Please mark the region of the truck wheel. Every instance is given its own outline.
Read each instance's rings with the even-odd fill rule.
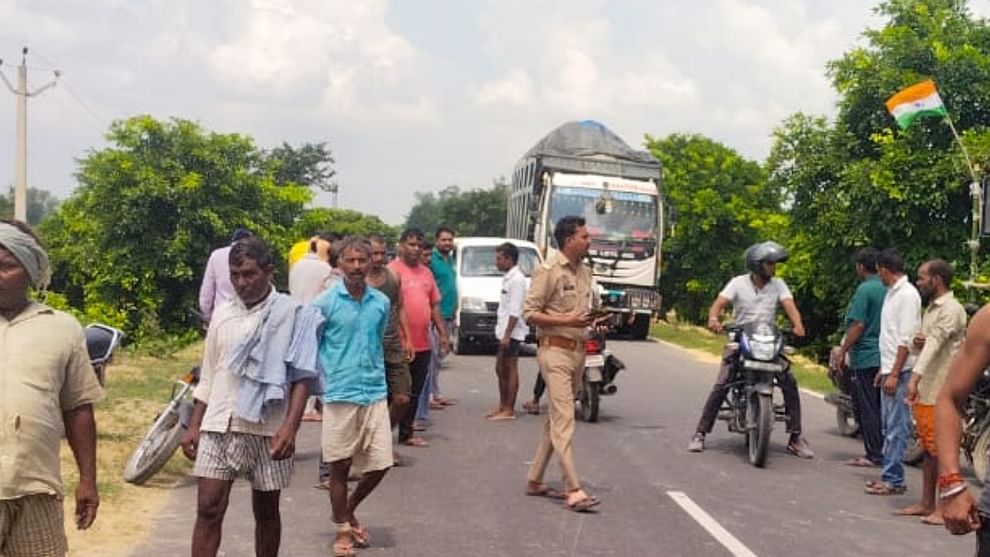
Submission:
[[[650,315],[642,314],[637,314],[632,325],[630,327],[630,335],[633,340],[644,340],[648,338],[650,330],[650,321],[651,323]]]

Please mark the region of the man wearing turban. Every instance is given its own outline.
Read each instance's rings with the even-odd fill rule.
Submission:
[[[94,522],[99,502],[96,483],[96,430],[93,405],[103,394],[89,360],[82,328],[73,317],[30,299],[29,292],[32,288],[42,291],[47,287],[50,276],[48,257],[29,227],[18,221],[1,221],[0,226],[0,383],[3,387],[0,391],[0,556],[62,557],[68,551],[63,522],[63,489],[59,468],[60,439],[64,434],[73,452],[79,473],[79,483],[75,493],[75,519],[77,528],[86,529]]]

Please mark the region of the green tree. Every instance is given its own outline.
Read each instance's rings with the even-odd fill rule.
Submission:
[[[778,192],[767,187],[761,166],[723,145],[703,136],[675,134],[663,139],[646,136],[646,147],[662,164],[666,198],[676,209],[678,217],[674,233],[666,238],[663,247],[663,264],[660,283],[665,309],[675,309],[680,318],[693,322],[703,322],[710,304],[728,279],[745,271],[742,256],[748,246],[758,241],[772,239],[783,242],[787,221],[781,211]]]
[[[336,208],[313,208],[305,210],[292,228],[293,237],[299,239],[309,238],[319,232],[324,231],[334,232],[345,236],[349,235],[366,236],[374,234],[380,235],[388,239],[395,239],[397,232],[394,227],[390,226],[382,221],[376,216],[368,215],[356,211]]]
[[[839,113],[834,123],[799,113],[784,121],[775,133],[775,140],[767,165],[771,185],[785,194],[790,209],[792,244],[798,255],[787,270],[813,340],[823,351],[831,334],[833,342],[855,281],[850,260],[858,246],[897,247],[905,255],[909,268],[936,256],[955,262],[958,270],[965,272],[969,254],[963,247],[969,231],[970,207],[967,170],[948,126],[937,120],[918,120],[907,130],[898,130],[883,102],[903,87],[930,77],[934,79],[948,108],[975,156],[985,166],[990,156],[990,142],[985,125],[990,119],[990,29],[985,21],[971,18],[964,2],[956,0],[892,0],[881,4],[876,10],[888,20],[884,28],[865,31],[867,43],[829,64],[828,72],[839,95]]]
[[[98,318],[123,327],[136,339],[181,330],[187,323],[186,311],[194,305],[204,266],[211,249],[226,243],[234,227],[247,226],[284,254],[291,241],[290,231],[312,194],[306,187],[292,183],[279,184],[261,152],[246,135],[207,132],[194,122],[178,119],[162,122],[145,115],[115,122],[107,136],[110,147],[90,153],[79,162],[79,187],[41,227],[56,269],[52,289],[64,294],[69,303],[90,318]]]
[[[292,183],[303,185],[331,193],[336,192],[337,184],[333,179],[337,172],[333,168],[334,160],[330,150],[326,143],[304,144],[296,148],[284,142],[279,146],[265,153],[266,162],[270,164],[276,182],[281,184]]]
[[[456,186],[449,186],[436,194],[419,192],[415,193],[416,201],[407,217],[405,227],[418,227],[430,235],[440,226],[449,226],[460,236],[505,236],[505,230],[508,187],[502,178],[494,182],[491,188],[463,190]]]
[[[29,187],[27,191],[27,223],[33,226],[37,226],[49,215],[54,212],[60,203],[59,199],[50,192],[44,189]],[[12,186],[9,191],[8,195],[0,195],[0,218],[13,218],[14,210],[14,192]]]

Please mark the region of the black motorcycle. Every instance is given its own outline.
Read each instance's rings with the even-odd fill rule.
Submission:
[[[783,332],[772,323],[752,323],[741,327],[731,326],[727,328],[731,346],[737,349],[737,356],[733,365],[733,380],[728,386],[728,394],[718,417],[727,422],[730,431],[745,435],[750,464],[763,468],[767,459],[770,437],[774,421],[785,421],[787,417],[784,406],[773,403],[774,390],[779,389],[778,375],[789,369],[790,363],[786,357]]]
[[[582,384],[577,396],[578,412],[581,419],[587,422],[597,422],[599,417],[600,399],[601,395],[611,395],[617,393],[617,387],[614,383],[615,378],[619,371],[625,368],[625,364],[606,348],[606,334],[601,330],[585,341],[585,364],[582,376]]]

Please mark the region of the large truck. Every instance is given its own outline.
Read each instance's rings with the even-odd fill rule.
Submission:
[[[558,248],[552,234],[555,224],[562,217],[572,215],[584,217],[591,236],[589,263],[600,287],[603,306],[618,316],[623,331],[640,340],[648,336],[651,317],[661,308],[658,287],[664,226],[661,165],[650,153],[633,149],[601,123],[593,121],[575,121],[566,123],[549,133],[524,155],[514,168],[507,208],[507,237],[534,242],[546,259]]]

